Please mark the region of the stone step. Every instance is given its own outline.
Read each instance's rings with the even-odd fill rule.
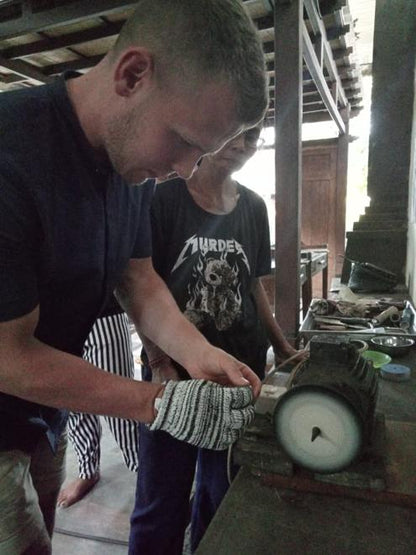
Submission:
[[[388,239],[397,240],[407,236],[406,230],[392,229],[394,230],[376,230],[354,231],[348,231],[346,234],[348,238],[353,236],[358,241],[365,241],[366,239],[377,240]]]
[[[395,187],[395,190],[389,194],[377,194],[376,198],[372,198],[369,204],[374,206],[385,205],[392,205],[394,206],[399,205],[408,205],[408,192],[400,194],[398,191],[401,191],[400,187]]]
[[[365,212],[359,216],[360,218],[371,219],[383,219],[383,218],[391,220],[392,219],[403,219],[407,220],[407,211],[399,211],[389,210],[385,209],[387,210],[376,212]]]
[[[395,206],[383,205],[378,206],[367,206],[365,209],[365,215],[374,215],[374,216],[382,214],[392,214],[407,215],[407,211],[408,209],[407,205]]]
[[[378,221],[361,220],[361,217],[359,221],[354,223],[353,228],[354,231],[360,231],[375,230],[373,231],[382,230],[406,230],[408,225],[406,220],[399,220],[401,221],[393,220],[386,220],[386,219]]]
[[[375,218],[367,216],[361,216],[356,223],[364,224],[368,224],[369,226],[376,227],[388,227],[388,229],[394,229],[395,225],[399,229],[403,229],[403,226],[407,228],[407,218],[399,217],[389,215],[391,216],[386,216],[378,218],[376,216]]]
[[[359,220],[360,221],[378,222],[381,221],[393,222],[395,221],[400,222],[407,221],[407,217],[403,214],[398,214],[386,213],[380,214],[375,215],[371,214],[372,215],[364,214],[360,215]]]

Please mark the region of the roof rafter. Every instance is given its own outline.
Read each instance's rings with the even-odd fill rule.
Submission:
[[[84,0],[75,0],[69,4],[52,7],[42,10],[36,9],[36,0],[21,0],[21,16],[7,21],[0,22],[0,40],[2,40],[20,35],[43,31],[51,27],[56,27],[75,23],[89,17],[96,17],[122,11],[135,6],[136,2],[131,0],[96,0],[93,2],[87,2]]]

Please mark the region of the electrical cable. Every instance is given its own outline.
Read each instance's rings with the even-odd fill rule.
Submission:
[[[269,378],[279,371],[287,364],[299,356],[300,354],[307,353],[308,351],[309,342],[308,342],[304,349],[301,350],[285,360],[276,367],[270,370],[268,374],[267,373],[267,378]]]
[[[304,349],[296,353],[281,363],[275,368],[270,371],[267,375],[267,379],[275,374],[284,366],[290,362],[295,359],[301,354],[305,353],[309,354],[309,346],[310,342],[309,340]],[[299,370],[306,362],[307,358],[306,358],[299,361],[293,368],[290,373],[287,381],[285,386],[288,390],[292,385],[293,381]]]

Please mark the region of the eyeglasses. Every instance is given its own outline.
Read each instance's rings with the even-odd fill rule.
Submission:
[[[248,130],[244,132],[244,144],[246,148],[255,149],[259,149],[263,146],[265,141],[264,139],[259,137],[261,131],[257,128],[253,128]]]

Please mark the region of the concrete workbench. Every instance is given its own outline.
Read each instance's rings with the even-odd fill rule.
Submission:
[[[265,485],[264,476],[252,474],[248,467],[242,467],[213,520],[197,551],[197,555],[264,555],[329,554],[333,555],[354,554],[401,555],[416,552],[416,354],[414,346],[410,354],[394,361],[409,366],[412,370],[411,380],[407,382],[392,382],[381,379],[377,407],[378,412],[384,413],[386,420],[386,466],[389,485],[388,502],[383,501],[383,494],[364,492],[370,498],[360,499],[345,495],[331,495],[301,491],[295,487],[278,487],[274,484]]]

